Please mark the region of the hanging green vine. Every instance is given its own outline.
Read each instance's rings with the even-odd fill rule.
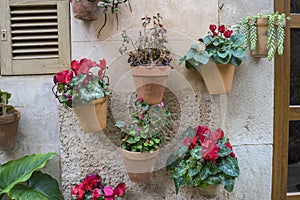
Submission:
[[[256,16],[247,17],[242,19],[241,20],[238,24],[237,28],[239,32],[244,34],[245,35],[245,39],[244,44],[246,46],[250,45],[250,50],[255,50],[257,46],[257,19],[260,18],[267,18],[268,22],[268,39],[267,43],[268,53],[268,60],[272,60],[277,50],[278,54],[282,55],[284,50],[285,30],[285,22],[286,20],[290,20],[291,19],[284,14],[280,14],[277,12],[274,13],[264,14],[261,13]]]

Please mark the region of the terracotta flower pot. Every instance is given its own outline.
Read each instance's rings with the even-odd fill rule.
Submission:
[[[159,150],[157,150],[152,153],[146,152],[142,153],[138,152],[131,152],[120,148],[120,152],[123,157],[127,170],[129,177],[132,182],[146,182],[150,179],[152,171],[153,171],[156,158],[159,152]]]
[[[144,100],[149,104],[157,104],[161,102],[164,94],[165,88],[169,74],[170,74],[171,68],[170,66],[155,66],[147,67],[139,66],[137,67],[132,67],[131,70],[132,75],[134,78],[135,85],[137,89],[137,95],[143,97]]]
[[[258,18],[257,21],[257,42],[256,49],[252,51],[251,52],[252,56],[255,57],[267,57],[268,53],[267,43],[268,39],[268,19],[266,18]]]
[[[0,149],[4,150],[8,150],[14,147],[18,130],[18,126],[20,117],[20,111],[19,111],[15,109],[14,110],[5,115],[1,116],[0,117]]]
[[[217,197],[220,189],[220,184],[216,185],[208,185],[208,187],[207,188],[191,187],[187,187],[186,190],[187,193],[191,193],[195,199],[202,199],[204,197],[208,199],[212,199]]]
[[[98,4],[99,0],[72,0],[72,5],[74,16],[79,19],[90,21],[94,21],[98,19],[98,14],[99,16],[100,9],[97,4]]]
[[[233,64],[229,63],[230,64],[218,64],[216,65],[217,67],[210,65],[204,65],[200,67],[200,71],[206,86],[208,94],[219,94],[230,93],[231,91],[233,79],[234,77],[235,67]]]
[[[92,133],[100,131],[106,128],[107,122],[107,107],[108,97],[103,97],[105,98],[100,98],[93,101],[87,104],[80,104],[75,107],[74,110],[85,133]]]

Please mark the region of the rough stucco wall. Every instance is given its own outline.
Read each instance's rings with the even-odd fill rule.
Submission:
[[[25,155],[36,153],[56,152],[59,156],[60,153],[60,144],[58,120],[58,110],[56,108],[58,104],[51,90],[52,86],[52,76],[17,76],[13,77],[0,77],[0,89],[12,93],[11,104],[21,111],[21,117],[19,123],[19,129],[17,139],[15,146],[12,150],[4,151],[0,151],[0,165],[10,160],[19,158]],[[49,173],[57,179],[60,180],[60,164],[59,157],[56,157],[49,161],[44,171]]]
[[[236,181],[235,190],[231,197],[237,199],[271,199],[272,172],[273,116],[273,105],[274,75],[274,66],[273,62],[268,62],[266,58],[262,59],[256,59],[250,56],[250,50],[240,67],[236,71],[232,93],[228,97],[227,111],[225,129],[231,138],[232,142],[235,146],[239,160],[241,172],[240,178]],[[246,0],[237,1],[221,0],[224,6],[220,13],[220,23],[233,24],[243,17],[255,15],[262,12],[273,12],[274,2],[270,0],[254,0],[250,1]]]

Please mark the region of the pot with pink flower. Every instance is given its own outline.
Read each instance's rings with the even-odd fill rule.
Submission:
[[[116,126],[121,129],[121,133],[120,137],[121,141],[121,145],[120,152],[124,159],[128,174],[131,181],[136,182],[144,182],[148,181],[154,168],[156,158],[159,152],[159,147],[163,140],[163,134],[166,130],[168,126],[169,122],[170,114],[167,109],[163,102],[151,106],[141,97],[135,101],[135,110],[132,115],[132,118],[130,122],[118,121],[116,122]]]
[[[180,58],[180,64],[184,62],[187,69],[195,68],[199,70],[202,76],[209,94],[217,94],[230,93],[231,91],[235,68],[241,65],[246,50],[243,43],[246,37],[242,34],[237,34],[233,32],[233,30],[228,29],[223,25],[217,26],[212,24],[209,28],[210,30],[209,35],[198,40],[205,45],[205,50],[201,49],[197,44],[191,46],[189,50],[186,55]]]
[[[119,197],[124,197],[126,189],[126,184],[124,183],[119,183],[114,189],[110,186],[109,185],[105,185],[103,181],[99,175],[97,174],[92,174],[87,176],[80,182],[80,183],[71,188],[71,192],[72,200],[114,200],[118,198]]]
[[[54,81],[55,84],[52,90],[59,102],[63,104],[67,107],[73,108],[85,133],[86,132],[96,132],[106,128],[107,114],[107,105],[108,97],[111,93],[108,88],[109,80],[107,76],[105,76],[105,71],[107,67],[105,59],[101,60],[97,63],[87,58],[84,58],[79,61],[75,60],[71,62],[71,70],[65,70],[54,75]],[[94,69],[96,68],[97,74],[93,74]]]
[[[166,168],[171,171],[172,175],[171,176],[174,181],[177,195],[180,188],[184,186],[199,188],[201,196],[204,196],[208,198],[213,198],[217,196],[219,185],[223,185],[228,192],[232,191],[235,183],[235,179],[239,176],[240,171],[239,170],[238,162],[228,138],[224,138],[224,133],[220,128],[215,131],[211,131],[207,126],[199,126],[195,128],[189,127],[183,132],[183,141],[178,151],[171,155],[168,159]]]

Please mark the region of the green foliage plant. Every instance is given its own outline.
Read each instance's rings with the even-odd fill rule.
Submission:
[[[15,108],[11,105],[8,105],[9,99],[11,98],[11,94],[7,92],[1,91],[0,89],[0,116],[4,115],[4,114],[8,113],[12,110]]]
[[[57,181],[49,175],[43,173],[38,170],[42,169],[46,165],[47,161],[53,158],[57,154],[52,152],[44,154],[36,154],[28,155],[16,160],[12,160],[0,166],[0,200],[6,194],[9,198],[17,200],[55,200],[63,200],[62,194],[59,189],[59,186]]]
[[[125,30],[122,32],[123,43],[119,50],[121,54],[127,53],[129,57],[128,62],[132,67],[141,66],[156,66],[158,65],[169,66],[172,59],[171,53],[168,49],[166,45],[168,41],[166,35],[168,30],[163,26],[162,21],[162,17],[159,12],[157,15],[152,17],[146,16],[142,18],[142,25],[143,31],[140,31],[138,40],[135,42],[128,36]],[[128,45],[131,44],[134,49],[128,52]],[[147,27],[152,23],[153,26],[150,28]]]
[[[282,55],[284,51],[285,30],[285,26],[286,20],[290,20],[290,17],[286,17],[285,13],[280,14],[279,12],[274,12],[276,13],[271,13],[265,14],[261,13],[256,16],[252,16],[241,19],[237,26],[238,30],[238,32],[243,33],[245,36],[244,45],[246,48],[249,44],[251,50],[255,50],[257,45],[257,19],[260,18],[266,18],[268,22],[268,39],[267,43],[268,53],[268,60],[271,61],[275,55],[276,51],[278,52],[278,55]]]
[[[235,183],[235,179],[238,177],[240,172],[237,159],[232,149],[229,139],[224,137],[224,133],[220,128],[215,131],[211,131],[207,126],[199,126],[195,128],[189,127],[183,132],[183,142],[179,149],[168,158],[166,169],[171,171],[171,176],[175,183],[176,195],[181,187],[185,186],[205,188],[209,185],[215,185],[222,184],[228,192],[232,191]]]
[[[117,121],[115,126],[121,129],[121,133],[120,137],[121,141],[121,148],[133,152],[148,152],[152,153],[159,148],[159,146],[163,141],[163,134],[167,129],[170,122],[170,113],[167,109],[163,102],[151,106],[145,102],[141,96],[135,102],[135,111],[133,112],[131,122],[127,123],[123,121]]]
[[[179,62],[181,65],[184,61],[187,68],[197,68],[208,63],[210,59],[214,64],[226,64],[231,63],[237,67],[242,63],[242,59],[245,54],[245,49],[243,45],[244,40],[245,36],[242,34],[233,33],[234,30],[226,29],[225,25],[219,25],[218,30],[216,25],[210,24],[210,31],[208,35],[203,38],[199,39],[200,42],[205,45],[205,49],[202,49],[199,45],[195,44],[191,46],[186,55],[180,58]]]

